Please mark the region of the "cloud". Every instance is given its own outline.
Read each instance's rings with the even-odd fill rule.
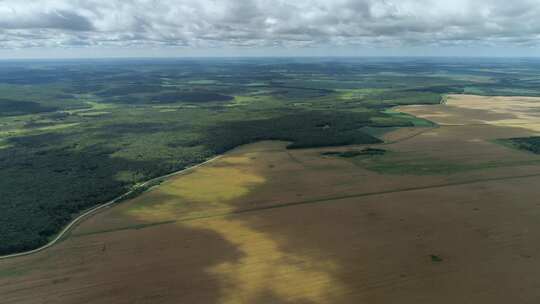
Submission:
[[[540,0],[532,0],[323,0],[160,0],[38,0],[34,1],[0,0],[0,48],[9,49],[36,47],[52,47],[61,48],[95,46],[131,47],[136,46],[179,46],[192,48],[233,47],[305,47],[343,45],[377,47],[466,45],[524,45],[537,46],[540,41]]]
[[[4,16],[0,21],[0,28],[9,30],[10,29],[32,29],[36,30],[45,29],[54,29],[74,31],[90,31],[94,29],[91,22],[84,17],[79,15],[76,12],[70,11],[55,10],[57,11],[45,12],[39,12],[35,14],[20,16],[16,13],[10,16]]]

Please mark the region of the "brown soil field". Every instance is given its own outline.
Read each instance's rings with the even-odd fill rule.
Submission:
[[[534,105],[540,98],[456,96],[450,96],[446,105],[401,107],[397,110],[438,122],[440,126],[432,128],[402,129],[386,135],[390,143],[371,146],[387,150],[385,155],[345,158],[325,156],[321,152],[360,150],[360,146],[318,149],[286,150],[283,142],[262,142],[237,148],[218,160],[183,175],[175,176],[138,197],[108,209],[84,221],[62,242],[38,254],[0,261],[0,303],[416,303],[540,303],[540,156],[499,145],[493,139],[537,135]]]

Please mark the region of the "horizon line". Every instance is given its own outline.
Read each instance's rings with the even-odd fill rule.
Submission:
[[[397,59],[401,58],[414,59],[540,59],[540,55],[536,56],[522,56],[500,55],[487,56],[477,55],[476,56],[470,55],[439,56],[433,55],[386,55],[382,56],[376,55],[360,55],[356,56],[342,55],[335,55],[331,56],[321,55],[267,55],[266,56],[258,55],[228,56],[212,55],[210,56],[114,56],[92,57],[87,56],[75,57],[10,57],[0,58],[0,61],[60,61],[83,60],[168,60],[191,59],[316,59],[320,58],[343,59],[361,59],[365,58],[374,59]]]

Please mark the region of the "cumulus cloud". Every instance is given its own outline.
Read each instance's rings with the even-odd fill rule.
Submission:
[[[304,47],[324,45],[398,46],[489,44],[521,45],[538,45],[540,41],[540,0],[307,0],[79,0],[38,0],[34,1],[0,0],[0,48],[58,47],[111,46],[119,47],[142,46],[183,46],[193,48],[230,46],[245,47],[269,47],[273,46]]]

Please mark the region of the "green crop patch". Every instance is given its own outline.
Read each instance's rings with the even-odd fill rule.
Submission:
[[[506,145],[517,148],[518,149],[528,151],[536,154],[540,154],[540,137],[526,137],[522,138],[516,138],[506,139],[500,140],[500,142]]]
[[[435,255],[434,254],[430,255],[430,257],[431,261],[435,263],[439,263],[443,261],[443,260],[439,255]]]
[[[373,148],[365,148],[361,150],[334,151],[330,151],[321,153],[322,155],[327,156],[334,156],[344,158],[351,158],[359,156],[365,156],[384,155],[387,151],[383,149]]]
[[[368,158],[356,157],[351,159],[357,166],[383,174],[412,175],[449,175],[469,171],[518,166],[535,165],[540,164],[540,159],[522,160],[509,160],[485,161],[479,160],[474,162],[452,161],[408,153],[388,151],[384,154]]]

